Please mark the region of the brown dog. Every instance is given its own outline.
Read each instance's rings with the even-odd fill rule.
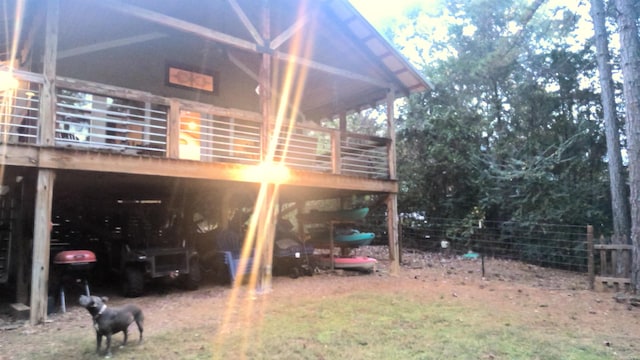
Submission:
[[[113,334],[120,332],[124,332],[124,340],[122,346],[126,345],[128,337],[128,328],[131,323],[136,322],[140,334],[139,343],[143,341],[143,327],[144,317],[141,309],[135,305],[127,305],[117,308],[108,308],[105,303],[107,299],[102,297],[81,295],[79,299],[80,305],[87,309],[93,318],[93,324],[96,331],[96,352],[99,353],[103,335],[106,336],[106,357],[111,357],[111,338]]]

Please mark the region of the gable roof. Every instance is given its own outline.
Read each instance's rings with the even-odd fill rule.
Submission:
[[[348,0],[332,0],[328,4],[334,14],[357,39],[369,49],[390,72],[394,74],[402,85],[402,89],[405,94],[412,92],[417,92],[426,91],[432,89],[432,84],[392,45],[353,7]]]
[[[60,0],[61,8],[60,38],[58,51],[60,56],[72,56],[82,51],[94,51],[102,46],[129,46],[146,42],[161,41],[165,37],[196,37],[218,44],[227,57],[250,76],[258,77],[260,62],[256,54],[267,53],[272,54],[276,85],[283,85],[290,73],[291,65],[297,65],[294,75],[305,80],[299,110],[313,118],[330,116],[342,112],[366,108],[385,100],[389,91],[393,90],[397,97],[431,89],[429,81],[410,63],[346,0],[271,0],[267,1],[243,0]],[[38,9],[44,8],[39,1],[27,0],[26,13],[30,18],[23,22],[22,41],[30,26],[37,26]],[[11,39],[15,16],[15,1],[9,1],[13,6],[4,6],[0,15],[7,26],[9,34],[2,34],[1,39]],[[270,39],[262,39],[261,26],[263,19],[262,4],[268,5],[270,30]],[[11,48],[10,44],[1,44],[5,51]]]

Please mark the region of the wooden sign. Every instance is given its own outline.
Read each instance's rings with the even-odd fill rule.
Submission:
[[[210,92],[214,92],[214,78],[213,74],[203,73],[169,65],[167,72],[167,80],[169,85],[177,86],[185,88]]]

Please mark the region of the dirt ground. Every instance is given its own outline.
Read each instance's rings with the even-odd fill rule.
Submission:
[[[634,339],[640,334],[640,310],[629,296],[612,291],[598,292],[589,290],[587,275],[549,269],[507,260],[484,259],[484,277],[482,260],[440,254],[404,251],[402,266],[398,275],[389,275],[386,247],[368,247],[359,249],[359,254],[380,258],[376,271],[366,274],[349,271],[320,271],[313,276],[294,279],[285,276],[273,278],[273,291],[265,295],[274,301],[289,301],[293,298],[323,296],[345,293],[354,289],[376,292],[387,291],[420,292],[420,296],[463,302],[482,303],[491,308],[517,312],[524,320],[543,326],[564,326],[568,328],[592,329],[601,335],[602,346],[615,346],[616,341]],[[105,288],[92,289],[94,295],[109,295],[112,307],[127,302],[134,302],[144,308],[146,320],[146,337],[153,336],[154,329],[185,328],[218,321],[211,309],[223,310],[231,290],[229,285],[207,282],[197,291],[185,291],[174,288],[153,288],[142,298],[126,299]],[[25,347],[44,346],[54,338],[63,339],[69,332],[92,331],[89,314],[77,305],[77,295],[70,295],[66,313],[51,314],[45,325],[31,326],[8,315],[5,303],[0,310],[0,360],[19,359],[20,350]],[[133,332],[134,340],[138,332]]]

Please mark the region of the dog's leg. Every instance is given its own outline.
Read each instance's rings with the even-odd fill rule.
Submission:
[[[143,339],[143,320],[142,318],[138,320],[136,320],[136,322],[139,332],[139,343],[142,343]]]
[[[109,358],[112,356],[111,351],[111,334],[106,334],[106,347],[107,345],[106,352],[106,357]]]
[[[96,353],[100,354],[99,353],[99,352],[101,345],[102,339],[102,335],[100,333],[96,332]]]
[[[125,346],[127,344],[128,336],[128,329],[123,330],[124,338],[122,346]]]

